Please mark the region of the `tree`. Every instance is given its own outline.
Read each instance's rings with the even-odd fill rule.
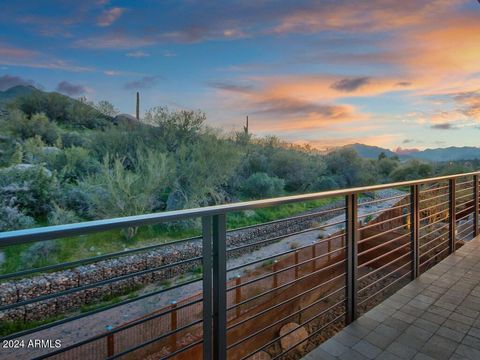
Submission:
[[[168,210],[185,207],[201,206],[209,204],[222,202],[225,197],[223,187],[233,175],[238,166],[241,154],[234,145],[224,140],[219,139],[212,133],[197,137],[196,141],[180,146],[177,151],[173,154],[175,160],[176,170],[176,178],[173,190],[178,200],[173,208],[168,206]]]
[[[114,117],[119,114],[118,110],[114,107],[114,105],[107,101],[105,100],[101,100],[103,101],[100,101],[95,105],[94,106],[100,113],[108,117]]]
[[[144,214],[158,209],[160,200],[172,183],[172,167],[168,157],[164,154],[149,150],[140,150],[133,162],[134,168],[130,170],[124,167],[124,159],[120,158],[111,159],[107,156],[100,167],[99,171],[86,177],[79,185],[85,189],[90,196],[91,212],[92,216],[100,219],[106,218]],[[134,237],[138,228],[129,228],[124,233],[129,240]]]
[[[427,163],[417,160],[409,160],[409,161],[401,165],[394,170],[391,174],[391,179],[395,181],[404,181],[413,180],[430,177],[433,175],[433,168],[431,164]]]

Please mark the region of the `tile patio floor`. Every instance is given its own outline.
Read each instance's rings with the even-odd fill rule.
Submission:
[[[469,242],[447,258],[368,312],[307,355],[302,359],[307,360],[353,359],[357,360],[368,359],[413,359],[417,360],[440,359],[471,359],[480,360],[480,236]]]

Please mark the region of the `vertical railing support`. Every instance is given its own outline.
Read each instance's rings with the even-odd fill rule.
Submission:
[[[410,191],[410,219],[411,241],[411,279],[413,280],[419,276],[419,256],[420,258],[419,249],[419,189],[419,185],[412,185]]]
[[[112,333],[107,336],[107,356],[110,357],[114,356],[115,354],[115,343],[114,334]],[[114,328],[110,325],[106,327],[108,331],[110,331]]]
[[[316,266],[316,260],[317,254],[316,247],[316,243],[314,240],[312,243],[312,273],[315,272]]]
[[[346,196],[346,233],[347,237],[346,242],[347,249],[346,268],[346,295],[347,299],[346,318],[346,323],[349,324],[357,318],[357,281],[358,255],[358,244],[357,240],[358,234],[357,203],[357,194],[351,194]]]
[[[227,304],[226,289],[226,214],[213,215],[213,303],[213,360],[221,359],[222,360],[227,358],[227,353],[226,348],[227,344],[226,313]]]
[[[212,359],[213,355],[213,330],[212,326],[213,310],[212,299],[213,301],[213,296],[212,287],[213,289],[212,272],[213,267],[212,260],[212,216],[202,218],[202,231],[203,233],[202,248],[203,286],[203,359],[208,360]]]
[[[455,178],[450,179],[448,184],[449,204],[448,220],[449,222],[448,234],[449,254],[455,252],[455,237],[457,220],[456,201],[456,183]]]
[[[273,283],[272,288],[275,289],[278,287],[278,279],[277,275],[278,265],[278,260],[274,260],[272,265],[273,279],[272,278]]]
[[[295,267],[295,280],[298,279],[299,275],[299,270],[298,266],[299,260],[299,255],[298,251],[295,251],[294,255]]]
[[[473,224],[473,237],[475,237],[479,235],[479,228],[478,230],[479,222],[479,188],[478,190],[479,182],[479,176],[477,175],[473,175],[473,191],[474,203]]]
[[[241,303],[242,297],[241,291],[242,293],[241,282],[241,276],[237,274],[235,284],[236,285],[235,296],[236,311],[236,316],[237,318],[240,317],[241,313],[241,306],[237,304]]]
[[[176,331],[178,326],[177,321],[177,310],[176,312],[177,302],[172,300],[171,305],[171,321],[170,328],[171,332],[172,332]],[[175,333],[171,335],[172,352],[176,352],[177,342],[177,334]]]
[[[449,179],[449,254],[455,252],[456,248],[456,180],[456,178]]]

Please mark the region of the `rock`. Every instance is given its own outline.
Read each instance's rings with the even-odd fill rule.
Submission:
[[[271,356],[266,352],[265,351],[261,351],[247,358],[246,360],[271,360]]]
[[[309,334],[305,327],[301,327],[296,323],[289,323],[285,325],[280,329],[280,336],[283,336],[280,341],[281,342],[281,346],[284,351],[288,350],[296,344],[300,343],[303,340],[307,339]],[[303,351],[307,344],[306,341],[295,347],[295,350],[301,352]],[[291,331],[295,329],[298,330]],[[289,335],[284,336],[286,334]]]

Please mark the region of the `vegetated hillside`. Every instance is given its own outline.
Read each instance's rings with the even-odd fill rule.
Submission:
[[[20,96],[28,95],[33,92],[38,90],[35,87],[31,86],[18,85],[10,88],[4,91],[0,91],[0,103],[5,103],[16,98]]]
[[[324,155],[313,149],[285,143],[274,137],[257,138],[245,132],[226,134],[206,126],[206,115],[199,111],[173,111],[160,107],[149,110],[140,122],[128,117],[117,116],[114,107],[106,101],[95,104],[54,93],[33,90],[8,99],[5,106],[9,113],[0,114],[0,231],[187,208],[251,199],[325,190],[431,176],[435,174],[467,171],[478,164],[450,164],[436,166],[417,160],[401,161],[387,152],[374,159],[363,159],[353,148],[341,148]],[[9,249],[4,269],[13,270],[26,267],[36,267],[53,258],[64,261],[107,251],[116,251],[153,237],[167,240],[195,230],[197,223],[182,223],[145,229],[128,229],[122,233],[110,232],[107,242],[102,234],[51,243],[47,242]],[[230,215],[228,219],[230,227],[252,224],[295,214],[319,206],[318,201]],[[20,89],[11,89],[5,93],[11,94]]]
[[[353,144],[344,146],[346,148],[353,148],[361,157],[371,159],[377,159],[382,153],[389,157],[397,157],[402,160],[417,159],[433,162],[459,161],[480,159],[480,148],[474,147],[453,147],[429,149],[412,152],[405,154],[399,154],[384,148],[362,144]]]

